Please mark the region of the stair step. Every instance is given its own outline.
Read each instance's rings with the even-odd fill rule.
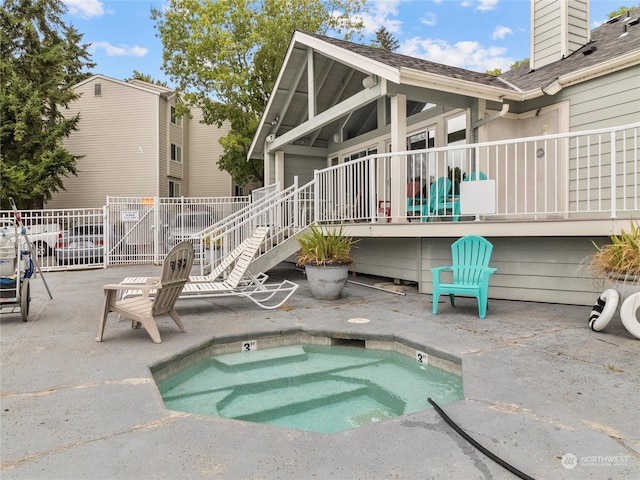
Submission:
[[[317,406],[343,401],[354,396],[366,394],[368,387],[365,385],[351,384],[344,382],[332,380],[324,380],[314,385],[310,384],[279,388],[273,389],[267,392],[248,393],[237,397],[219,410],[220,415],[226,418],[230,418],[257,421],[254,418],[259,417],[262,421],[307,410]],[[259,397],[259,402],[255,400]]]
[[[307,355],[304,349],[300,346],[290,346],[288,347],[234,353],[212,358],[212,363],[226,371],[235,371],[255,368],[258,366],[265,366],[286,361],[286,362],[306,360]]]

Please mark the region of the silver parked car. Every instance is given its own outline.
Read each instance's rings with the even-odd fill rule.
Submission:
[[[195,241],[198,233],[215,223],[215,217],[210,211],[204,210],[198,210],[194,211],[188,211],[177,215],[172,219],[167,227],[166,247],[168,251],[176,244],[182,241],[191,241],[198,256],[200,244]]]
[[[65,232],[56,244],[54,252],[59,265],[75,264],[76,263],[80,264],[102,263],[104,258],[104,251],[107,240],[104,235],[104,228],[103,224],[85,224],[74,226]],[[118,244],[120,237],[112,230],[108,244],[113,245]]]

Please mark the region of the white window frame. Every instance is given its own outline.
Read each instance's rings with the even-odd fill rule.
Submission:
[[[176,115],[176,109],[173,105],[170,108],[170,115],[171,123],[179,127],[182,127],[182,117]]]
[[[183,159],[182,154],[182,147],[172,143],[171,146],[171,150],[170,155],[171,161],[174,161],[178,163],[182,163]]]
[[[178,181],[173,180],[169,180],[168,183],[168,189],[169,197],[176,198],[181,197],[181,183]]]

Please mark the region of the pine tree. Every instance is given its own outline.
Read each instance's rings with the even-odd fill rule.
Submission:
[[[388,51],[393,52],[399,48],[399,42],[383,25],[375,32],[376,36],[376,40],[373,42],[372,46]]]
[[[68,153],[62,140],[78,127],[79,116],[65,119],[60,110],[78,97],[71,87],[90,75],[85,70],[94,66],[87,51],[87,45],[81,45],[82,35],[71,26],[64,24],[60,18],[67,8],[58,0],[6,0],[0,12],[0,143],[0,200],[6,208],[9,197],[13,197],[20,208],[42,208],[44,200],[51,198],[51,194],[63,188],[63,177],[76,173],[76,162],[79,157]]]

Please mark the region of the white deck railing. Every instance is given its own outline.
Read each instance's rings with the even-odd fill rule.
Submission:
[[[436,218],[458,220],[480,220],[593,219],[637,216],[640,212],[640,123],[623,127],[526,138],[395,153],[373,155],[315,172],[315,220],[322,222],[366,221],[373,222],[387,221],[406,222],[407,218],[426,221]],[[430,193],[431,184],[442,177],[449,178],[452,187],[446,198],[446,208],[437,208]],[[417,197],[411,199],[412,208],[407,208],[408,186],[413,181],[418,182]],[[466,199],[460,190],[470,192]],[[489,203],[486,207],[487,196],[493,197]],[[482,185],[483,178],[491,181]]]

